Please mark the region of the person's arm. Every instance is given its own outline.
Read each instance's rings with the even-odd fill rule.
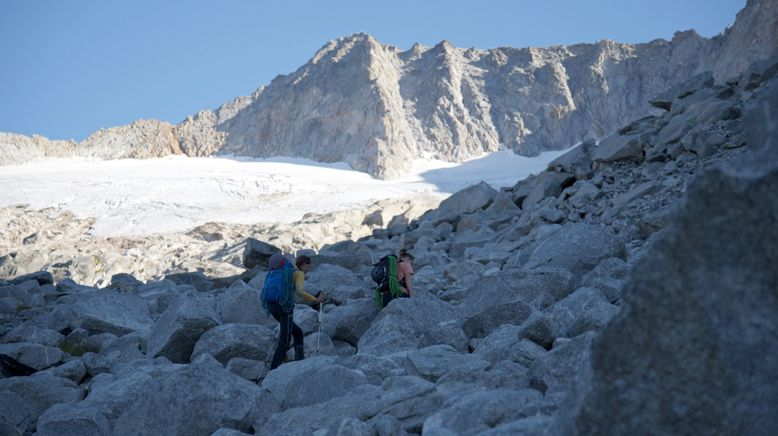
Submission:
[[[295,289],[298,294],[304,299],[309,302],[313,303],[317,303],[319,300],[307,292],[304,287],[304,273],[301,271],[294,271],[294,279]]]
[[[411,264],[407,262],[402,262],[402,267],[403,277],[405,281],[406,288],[410,297],[413,297],[414,294],[413,289],[413,268]]]

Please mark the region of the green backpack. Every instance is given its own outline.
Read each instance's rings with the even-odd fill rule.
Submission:
[[[395,255],[392,254],[382,257],[378,262],[373,265],[371,272],[371,277],[377,285],[374,300],[377,307],[382,308],[383,303],[382,292],[389,292],[393,298],[398,298],[401,294],[401,287],[397,278],[398,268],[398,259]]]

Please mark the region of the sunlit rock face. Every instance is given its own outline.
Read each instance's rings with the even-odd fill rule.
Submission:
[[[206,156],[218,153],[259,157],[298,156],[325,162],[346,162],[356,169],[384,179],[404,174],[413,158],[435,158],[456,162],[507,147],[527,157],[546,150],[563,149],[587,138],[602,138],[634,119],[657,113],[647,102],[662,92],[701,72],[711,71],[718,84],[744,72],[752,62],[769,57],[778,47],[778,6],[772,1],[751,0],[737,16],[735,24],[714,38],[704,38],[692,30],[677,33],[670,41],[660,39],[641,44],[623,44],[611,41],[544,48],[496,48],[485,50],[457,48],[445,40],[431,48],[417,44],[405,51],[362,33],[328,42],[311,60],[290,75],[281,75],[249,96],[239,97],[214,110],[204,110],[174,126],[146,121],[98,132],[80,144],[40,144],[42,137],[31,145],[28,137],[11,138],[13,153],[0,154],[1,163],[24,162],[24,149],[30,148],[30,158],[76,154],[103,158],[146,157],[183,153],[192,156]]]

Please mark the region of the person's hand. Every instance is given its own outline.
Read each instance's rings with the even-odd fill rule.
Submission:
[[[323,301],[326,299],[326,295],[324,293],[320,292],[316,295],[316,298],[319,303],[325,302]]]

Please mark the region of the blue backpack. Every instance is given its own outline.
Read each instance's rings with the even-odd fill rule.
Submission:
[[[293,280],[294,268],[290,262],[286,262],[281,267],[270,270],[266,276],[261,294],[261,301],[266,312],[270,315],[269,303],[275,302],[280,304],[283,309],[287,312],[291,312],[294,308],[294,285]]]

